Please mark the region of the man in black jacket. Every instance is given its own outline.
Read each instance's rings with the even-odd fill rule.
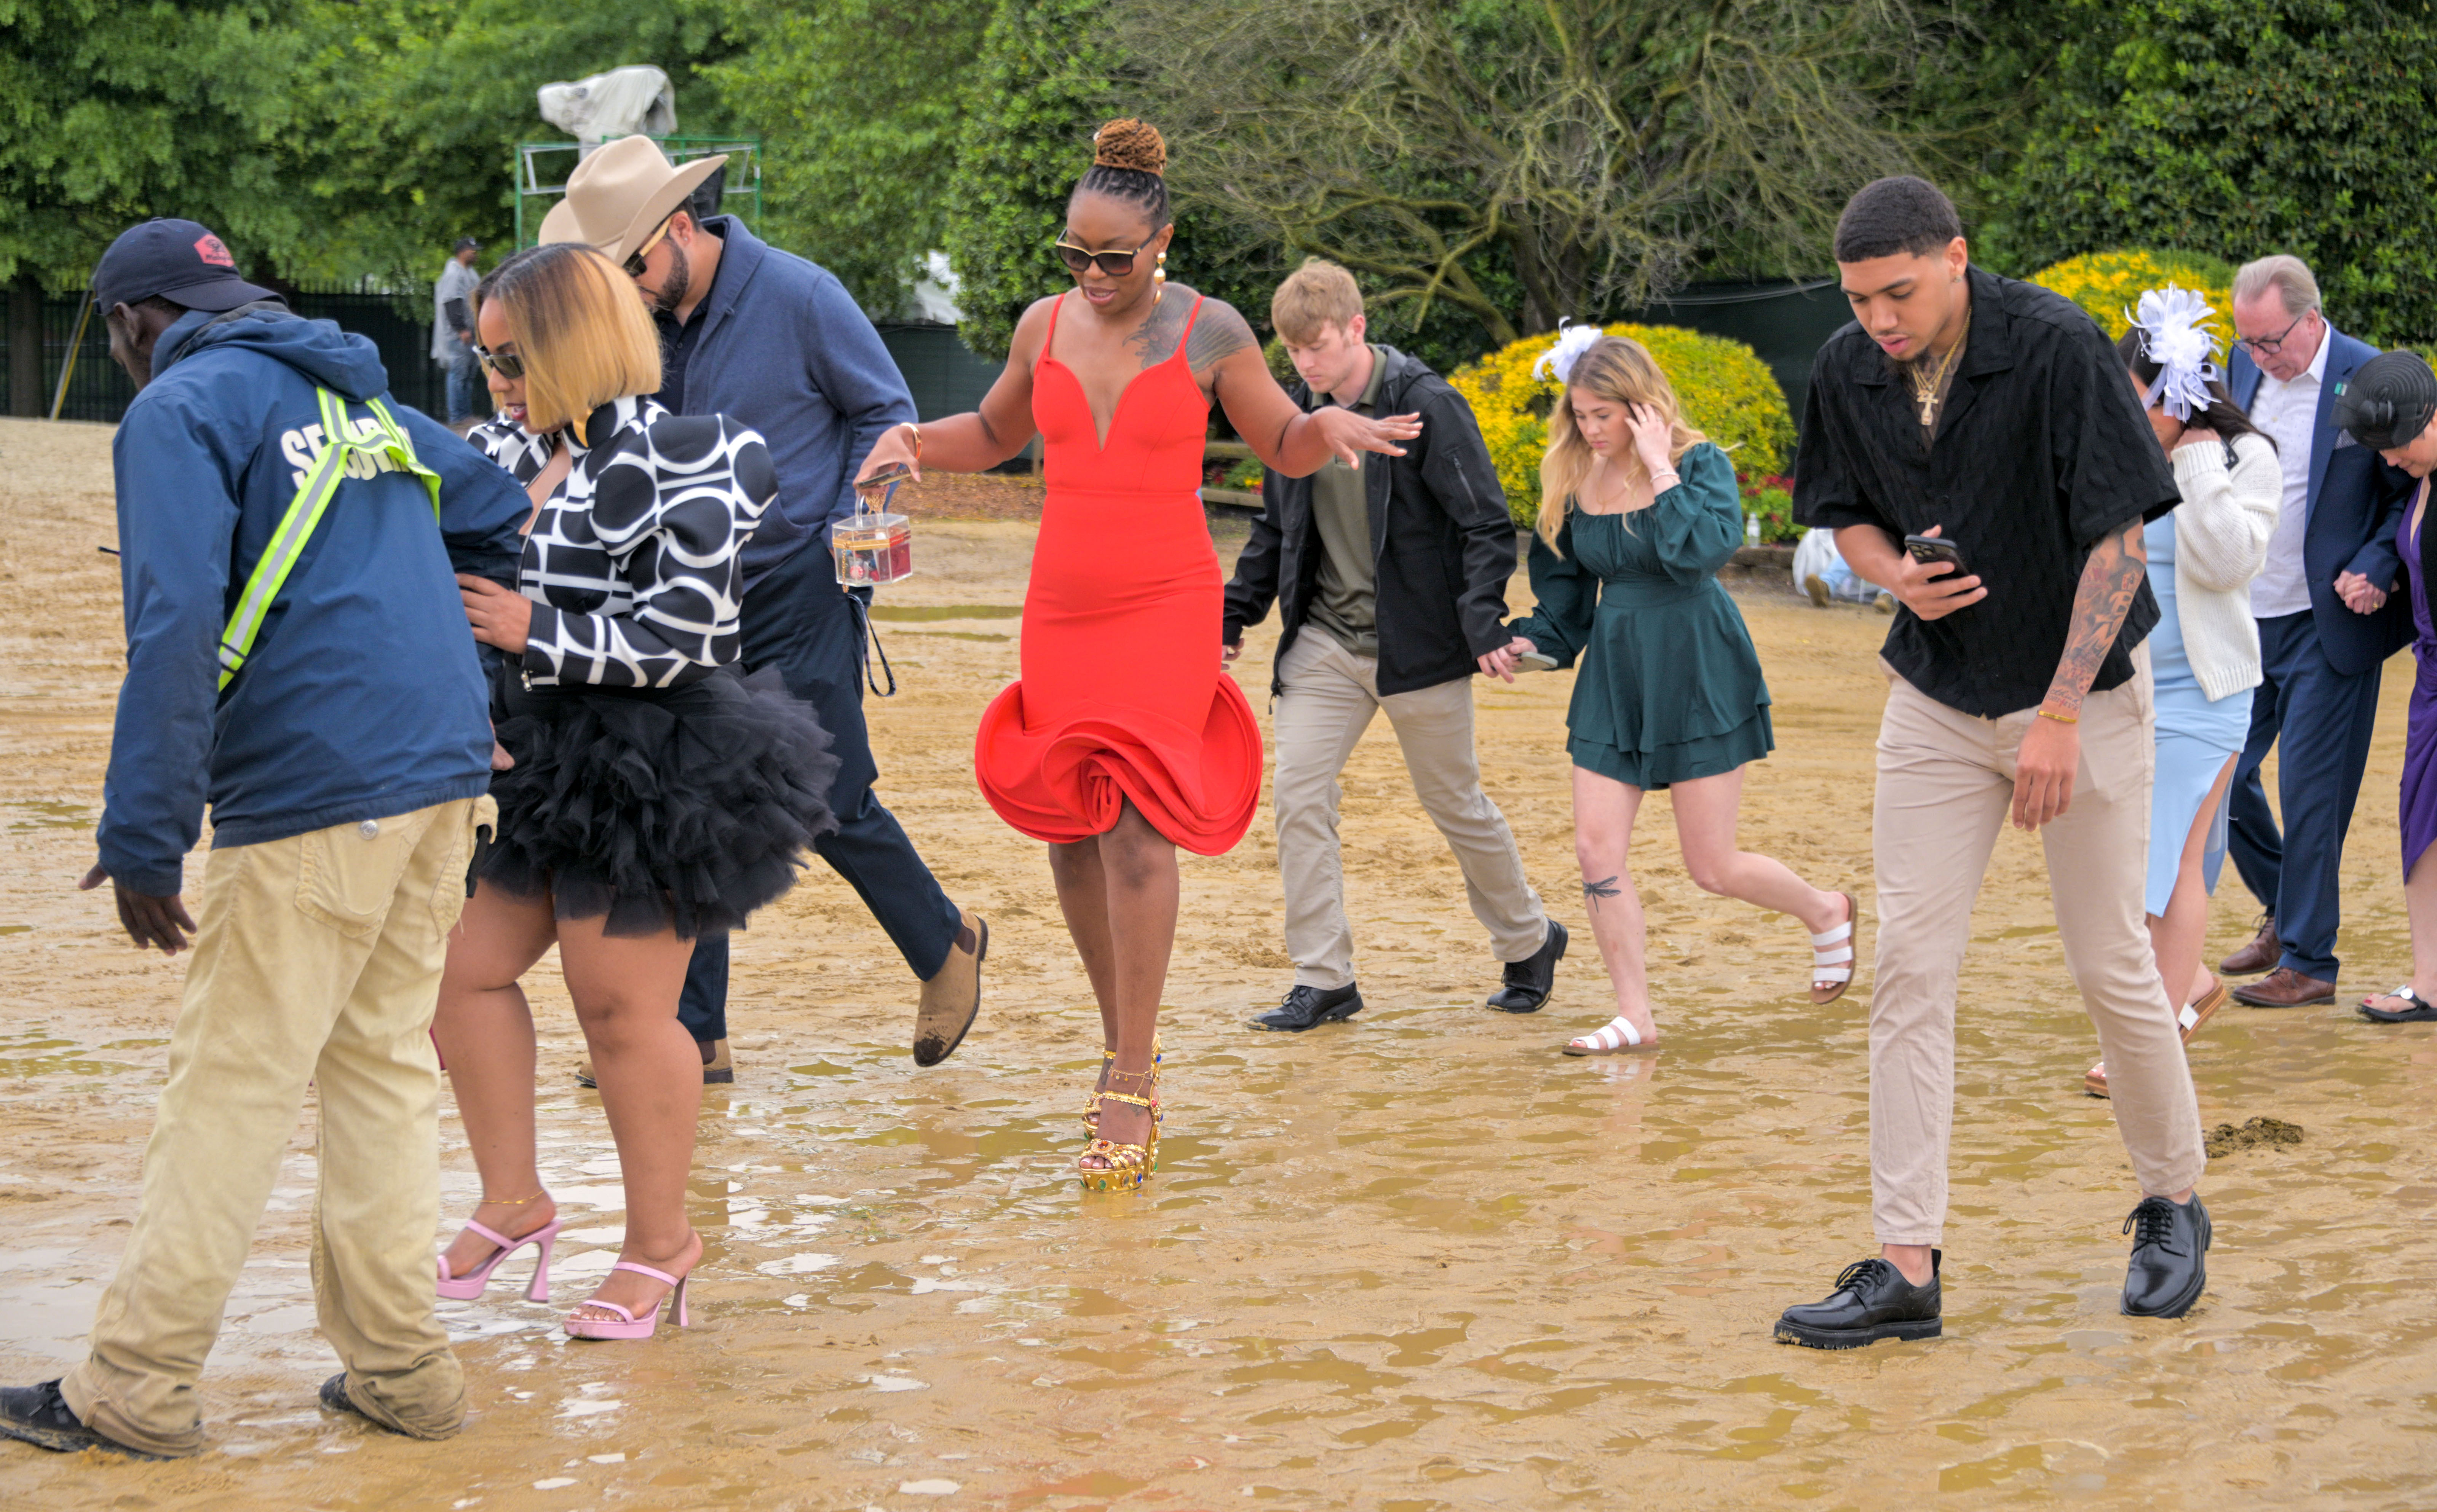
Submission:
[[[1338,842],[1339,773],[1376,710],[1388,713],[1423,805],[1458,857],[1473,910],[1504,965],[1504,983],[1488,1006],[1521,1014],[1545,1003],[1568,938],[1529,884],[1508,825],[1481,788],[1474,744],[1471,674],[1513,676],[1503,590],[1515,568],[1514,527],[1478,426],[1464,399],[1417,358],[1365,341],[1361,294],[1344,268],[1310,259],[1272,297],[1272,323],[1305,380],[1289,390],[1307,409],[1334,401],[1366,414],[1420,412],[1424,430],[1403,457],[1369,457],[1359,471],[1333,461],[1308,479],[1266,475],[1263,510],[1226,591],[1222,635],[1230,661],[1240,652],[1243,630],[1279,602],[1284,626],[1274,660],[1274,803],[1294,984],[1278,1008],[1253,1019],[1254,1028],[1298,1032],[1360,1011]]]

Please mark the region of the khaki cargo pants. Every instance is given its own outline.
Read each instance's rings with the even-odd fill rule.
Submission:
[[[162,1455],[197,1454],[203,1446],[196,1385],[311,1084],[320,1104],[319,1181],[311,1264],[321,1329],[345,1366],[349,1397],[369,1417],[418,1438],[446,1437],[464,1420],[463,1375],[434,1313],[439,1069],[430,1034],[448,932],[461,913],[475,825],[495,823],[495,806],[484,796],[272,842],[214,849],[204,870],[198,934],[170,1045],[169,1073],[144,1160],[138,1213],[116,1276],[99,1303],[90,1357],[61,1383],[67,1403],[88,1426],[128,1446]]]

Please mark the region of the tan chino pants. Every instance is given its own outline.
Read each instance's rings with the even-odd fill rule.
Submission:
[[[1282,690],[1273,718],[1273,793],[1279,861],[1286,895],[1286,950],[1296,965],[1295,984],[1331,990],[1354,982],[1354,940],[1344,907],[1339,821],[1341,770],[1376,711],[1387,712],[1419,800],[1457,857],[1473,913],[1491,936],[1493,953],[1501,963],[1527,959],[1545,944],[1549,922],[1540,899],[1529,883],[1510,828],[1481,785],[1474,736],[1474,705],[1469,677],[1392,696],[1377,693],[1376,660],[1356,656],[1324,630],[1306,626],[1279,666]]]
[[[1985,720],[1935,702],[1893,672],[1879,741],[1873,835],[1879,917],[1870,1018],[1870,1090],[1874,1225],[1881,1243],[1937,1245],[1947,1208],[1957,982],[1969,938],[1972,908],[2012,799],[2015,759],[2035,710]],[[2079,720],[2080,762],[2067,812],[2041,829],[2065,960],[2098,1035],[2118,1129],[2144,1193],[2173,1196],[2196,1185],[2205,1164],[2196,1097],[2174,1015],[2143,923],[2143,898],[2154,751],[2150,672],[2145,648],[2130,683],[2089,696]]]
[[[419,1438],[446,1437],[464,1418],[463,1376],[436,1317],[431,1240],[438,1219],[438,1065],[429,1034],[448,933],[463,908],[473,829],[496,814],[489,798],[455,801],[362,826],[350,824],[275,842],[214,849],[205,864],[198,934],[170,1045],[169,1072],[145,1155],[137,1216],[117,1273],[99,1304],[89,1358],[63,1380],[61,1391],[82,1421],[114,1440],[156,1454],[191,1455],[202,1448],[197,1383],[311,1083],[318,1096],[321,1134],[311,1265],[321,1328],[345,1366],[349,1398],[370,1417]]]

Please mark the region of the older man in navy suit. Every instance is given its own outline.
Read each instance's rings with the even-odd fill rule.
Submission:
[[[2233,994],[2247,1005],[2271,1008],[2331,1001],[2336,988],[2340,860],[2371,743],[2383,663],[2412,635],[2408,604],[2395,591],[2401,566],[2393,541],[2411,481],[2337,427],[2331,412],[2346,379],[2377,350],[2333,328],[2324,319],[2315,278],[2302,260],[2280,254],[2240,268],[2233,288],[2233,318],[2238,338],[2228,375],[2234,398],[2278,445],[2285,481],[2283,508],[2251,600],[2260,634],[2264,680],[2254,693],[2251,727],[2231,796],[2230,849],[2246,884],[2268,911],[2257,938],[2221,965],[2227,975],[2269,974]],[[2267,801],[2259,771],[2271,746],[2281,746],[2278,779],[2283,832]]]

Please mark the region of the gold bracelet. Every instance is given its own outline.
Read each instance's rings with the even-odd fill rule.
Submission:
[[[911,422],[902,423],[912,435],[915,460],[919,463],[922,451],[922,439],[919,425]]]
[[[2066,724],[2078,724],[2078,716],[2056,713],[2042,705],[2037,711],[2037,716]]]

